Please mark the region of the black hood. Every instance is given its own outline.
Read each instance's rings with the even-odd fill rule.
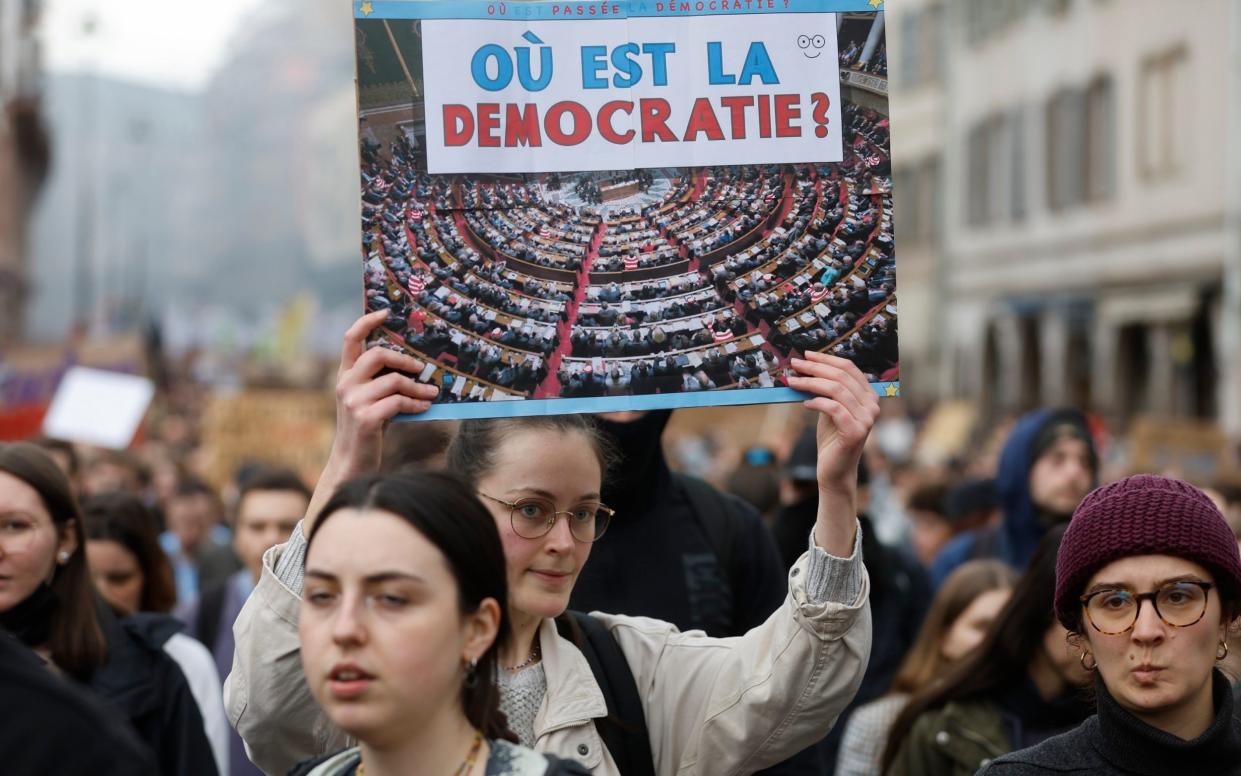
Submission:
[[[671,416],[671,410],[648,411],[635,421],[624,423],[600,419],[600,427],[616,446],[621,457],[619,464],[611,471],[603,490],[603,502],[622,513],[636,516],[645,512],[671,488],[671,475],[662,450],[662,434]]]

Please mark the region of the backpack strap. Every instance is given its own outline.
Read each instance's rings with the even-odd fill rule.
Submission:
[[[678,473],[673,476],[680,483],[690,502],[695,518],[702,529],[717,559],[724,581],[731,586],[734,576],[735,560],[734,539],[738,531],[739,507],[731,501],[732,497],[698,478]]]
[[[652,751],[643,708],[634,677],[623,652],[613,636],[602,622],[582,612],[568,611],[556,620],[558,632],[578,647],[586,658],[605,699],[608,713],[606,717],[593,719],[597,731],[623,776],[655,776]]]

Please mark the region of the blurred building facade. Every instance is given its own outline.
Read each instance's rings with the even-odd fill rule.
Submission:
[[[32,224],[31,259],[40,270],[31,282],[25,338],[36,343],[62,340],[74,324],[84,327],[83,333],[98,336],[132,330],[167,298],[192,298],[185,285],[204,274],[204,240],[219,227],[208,218],[201,186],[208,165],[194,150],[202,146],[203,123],[201,98],[98,73],[52,73],[46,80],[44,107],[57,156]]]
[[[0,349],[13,343],[20,334],[30,286],[28,223],[33,204],[47,172],[50,161],[50,149],[41,119],[39,102],[41,65],[38,41],[35,35],[41,9],[39,0],[4,0],[0,5]]]
[[[1232,434],[1241,434],[1241,321],[1238,317],[1239,226],[1236,178],[1241,135],[1236,131],[1239,3],[1234,0],[1197,0],[1174,4],[1151,0],[905,0],[891,8],[893,146],[900,262],[902,380],[905,393],[916,400],[962,396],[977,399],[989,411],[1013,411],[1051,402],[1088,407],[1121,425],[1139,415],[1223,420]]]

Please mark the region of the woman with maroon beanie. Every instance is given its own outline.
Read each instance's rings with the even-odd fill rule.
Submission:
[[[996,760],[980,773],[996,776],[1057,773],[1179,775],[1241,774],[1241,722],[1235,716],[1229,680],[1214,666],[1227,655],[1227,630],[1241,612],[1241,561],[1236,542],[1220,511],[1203,492],[1179,480],[1141,474],[1100,488],[1081,501],[1065,534],[1057,557],[1056,616],[1071,633],[1070,643],[1079,650],[1083,666],[1096,673],[1097,714],[1072,731]]]

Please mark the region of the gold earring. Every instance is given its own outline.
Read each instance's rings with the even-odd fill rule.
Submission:
[[[1225,659],[1229,652],[1229,647],[1226,640],[1221,640],[1219,646],[1222,650],[1222,654],[1220,653],[1220,649],[1217,649],[1216,658],[1217,661],[1221,661]]]
[[[1080,656],[1079,661],[1084,669],[1089,672],[1093,672],[1097,667],[1097,661],[1094,660],[1092,653],[1084,651]],[[1087,665],[1087,658],[1090,658],[1090,663]]]

